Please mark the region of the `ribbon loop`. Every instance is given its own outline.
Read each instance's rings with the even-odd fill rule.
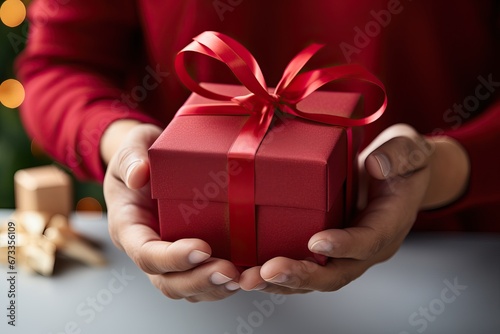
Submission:
[[[311,59],[313,55],[321,49],[325,45],[317,44],[313,44],[303,50],[292,59],[285,69],[282,78],[276,87],[275,92],[277,95],[281,95],[283,93],[294,78],[307,63]]]

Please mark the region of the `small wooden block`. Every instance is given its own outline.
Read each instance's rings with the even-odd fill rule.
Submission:
[[[74,234],[68,229],[62,229],[55,227],[48,227],[45,232],[46,239],[56,245],[58,252],[68,257],[82,262],[88,265],[95,266],[101,266],[107,263],[101,252],[94,248],[83,239]]]
[[[14,177],[16,206],[18,211],[35,211],[44,212],[51,216],[56,214],[60,214],[69,217],[73,205],[72,194],[72,185],[70,177],[60,169],[53,165],[48,166],[36,167],[17,171]]]
[[[16,230],[19,230],[19,226],[28,234],[41,236],[47,225],[49,221],[50,217],[47,213],[34,211],[18,211],[13,214],[11,221],[16,222]]]
[[[33,237],[25,233],[16,233],[15,238],[15,247],[22,247],[24,246],[33,240]],[[0,247],[5,247],[7,248],[9,244],[9,236],[8,232],[1,232],[0,235]]]
[[[49,276],[53,273],[56,255],[56,248],[54,244],[48,240],[44,238],[40,238],[34,242],[30,243],[22,248],[22,255],[24,259],[23,264],[28,267],[41,274],[45,276]]]

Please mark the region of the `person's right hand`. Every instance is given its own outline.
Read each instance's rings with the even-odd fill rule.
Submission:
[[[127,253],[137,266],[147,274],[153,284],[166,296],[175,299],[185,299],[192,302],[225,299],[239,289],[239,272],[231,262],[211,257],[211,248],[207,243],[199,239],[183,239],[173,242],[161,241],[157,231],[158,223],[156,201],[151,198],[149,175],[148,149],[163,130],[156,126],[136,123],[132,121],[125,120],[113,123],[106,131],[101,141],[101,154],[105,163],[109,161],[104,182],[104,194],[107,206],[110,236],[116,246]]]

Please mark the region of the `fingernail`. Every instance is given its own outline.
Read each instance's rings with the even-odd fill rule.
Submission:
[[[198,264],[206,260],[210,257],[210,254],[198,250],[194,250],[188,254],[188,261],[192,264]]]
[[[261,283],[257,285],[253,288],[250,290],[262,290],[266,288],[267,286],[268,285],[264,282]]]
[[[283,283],[287,281],[288,280],[288,276],[284,274],[280,273],[269,279],[267,280],[274,283]]]
[[[311,251],[315,253],[327,254],[331,252],[333,248],[333,245],[329,242],[325,240],[320,240],[316,242],[311,246]]]
[[[229,291],[234,291],[240,289],[240,285],[238,283],[231,281],[225,284],[226,289],[231,290]]]
[[[136,160],[131,163],[130,164],[127,168],[125,180],[127,187],[129,187],[129,180],[130,176],[133,171],[142,161],[143,160]]]
[[[378,163],[382,173],[384,177],[387,177],[389,174],[391,169],[391,165],[390,161],[386,155],[385,154],[377,153],[378,154],[374,154],[374,158],[376,159]]]
[[[210,281],[214,284],[217,285],[221,285],[226,283],[232,280],[231,278],[224,275],[218,272],[214,272],[210,277]]]

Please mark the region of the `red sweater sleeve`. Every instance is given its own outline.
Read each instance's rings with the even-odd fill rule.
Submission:
[[[453,226],[452,229],[483,230],[495,230],[500,232],[500,226],[494,217],[500,217],[497,204],[500,203],[500,156],[499,152],[500,142],[500,101],[491,106],[482,114],[454,130],[450,130],[442,133],[459,141],[467,151],[470,162],[470,175],[468,187],[464,195],[452,204],[440,209],[420,212],[420,216],[424,221],[428,221],[430,225],[420,227],[427,228],[437,228],[433,224],[438,223],[438,227],[448,217],[459,217],[464,216],[467,226]],[[467,213],[474,209],[476,219],[468,219]],[[491,222],[496,221],[494,226],[480,226],[484,221]],[[479,214],[485,215],[481,219]]]
[[[475,206],[491,203],[500,203],[500,156],[499,152],[500,144],[500,103],[497,103],[492,106],[484,113],[467,124],[453,131],[449,131],[445,134],[454,138],[460,142],[465,148],[469,156],[471,167],[471,171],[468,189],[465,195],[454,206],[465,209]]]
[[[118,119],[136,119],[143,122],[156,122],[137,110],[132,109],[120,100],[125,86],[127,69],[133,66],[140,54],[137,50],[140,33],[133,1],[115,0],[73,0],[63,4],[52,0],[37,0],[32,3],[29,9],[30,28],[28,45],[16,63],[18,75],[26,90],[26,98],[21,108],[21,116],[28,133],[46,152],[71,169],[77,177],[103,181],[104,169],[100,158],[99,143],[102,134],[109,124]]]

